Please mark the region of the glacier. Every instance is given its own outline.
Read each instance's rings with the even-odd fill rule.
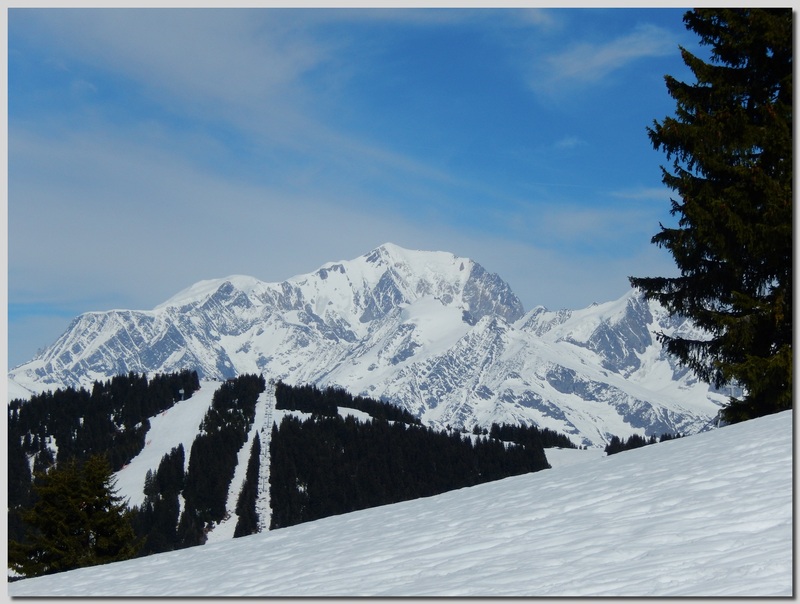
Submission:
[[[113,310],[80,314],[57,340],[31,360],[9,371],[9,397],[24,398],[26,394],[70,386],[91,388],[92,382],[131,372],[152,374],[194,369],[204,379],[226,379],[247,372],[290,383],[342,387],[353,394],[371,397],[403,406],[431,426],[470,428],[495,422],[533,424],[565,433],[579,446],[602,446],[614,435],[679,433],[692,434],[708,429],[727,397],[699,381],[664,352],[653,333],[699,335],[690,322],[673,316],[632,289],[617,300],[575,310],[551,311],[539,306],[527,312],[508,284],[473,260],[446,252],[410,250],[387,243],[358,258],[327,263],[313,272],[270,284],[242,274],[197,282],[151,310]]]

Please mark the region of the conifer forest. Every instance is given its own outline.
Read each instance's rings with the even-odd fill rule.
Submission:
[[[9,566],[25,577],[205,544],[209,531],[230,516],[228,497],[241,449],[248,446],[245,478],[235,503],[237,537],[367,508],[436,494],[549,467],[544,447],[575,447],[566,436],[549,430],[515,425],[475,426],[473,430],[427,427],[405,409],[362,396],[353,396],[341,388],[273,383],[275,409],[282,411],[282,419],[273,423],[266,456],[261,455],[264,444],[253,426],[257,401],[268,386],[263,376],[245,375],[219,383],[190,448],[174,447],[145,475],[142,504],[130,507],[115,491],[113,473],[119,471],[144,449],[151,419],[201,388],[196,371],[149,377],[132,373],[94,384],[91,390],[65,388],[10,403],[8,412]],[[97,508],[111,511],[92,520],[85,515],[87,496],[74,485],[89,485]],[[80,556],[64,553],[86,550],[85,544],[103,537],[107,552]],[[259,481],[263,459],[270,459],[268,494]],[[269,498],[269,518],[259,518],[259,499]],[[48,511],[66,500],[71,514],[55,515]]]

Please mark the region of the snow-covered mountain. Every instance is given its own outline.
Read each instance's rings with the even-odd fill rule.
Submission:
[[[355,512],[242,538],[107,565],[81,569],[9,584],[10,596],[59,597],[209,597],[242,596],[267,597],[510,596],[535,597],[791,597],[793,593],[793,517],[792,410],[685,438],[673,440],[607,457],[594,456],[595,451],[547,451],[554,468],[438,495]],[[553,452],[585,457],[583,461],[562,466]]]
[[[11,396],[68,386],[90,386],[94,380],[132,371],[150,373],[196,369],[202,378],[227,378],[243,373],[261,373],[267,378],[297,384],[338,385],[357,395],[364,395],[400,404],[433,426],[487,426],[493,422],[532,423],[566,433],[579,445],[603,445],[611,435],[693,433],[708,425],[725,399],[667,357],[653,334],[692,331],[691,323],[670,317],[659,305],[645,301],[633,290],[618,300],[580,310],[551,312],[540,306],[526,313],[508,284],[473,261],[444,252],[410,251],[388,243],[357,259],[326,264],[314,272],[274,284],[243,276],[199,282],[149,311],[118,310],[86,313],[76,318],[60,338],[31,361],[13,369],[9,375]]]

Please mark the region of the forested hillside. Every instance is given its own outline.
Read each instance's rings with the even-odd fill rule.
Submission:
[[[279,383],[276,387],[276,408],[302,411],[313,414],[307,420],[289,415],[272,428],[271,444],[270,497],[272,512],[270,528],[280,528],[333,515],[440,493],[518,474],[549,468],[537,428],[519,428],[509,439],[517,442],[508,443],[482,434],[472,435],[450,430],[437,431],[423,426],[408,413],[396,407],[360,397],[355,398],[338,389],[319,390],[313,387],[292,388]],[[371,421],[362,422],[349,415],[343,418],[338,406],[374,413]],[[496,426],[492,429],[499,434],[500,428]]]
[[[145,501],[137,511],[136,531],[147,539],[144,554],[204,544],[208,530],[225,517],[228,492],[236,467],[239,450],[245,443],[254,419],[257,397],[266,388],[263,376],[245,375],[223,383],[214,394],[211,407],[206,414],[191,448],[188,461],[188,468],[184,475],[184,451],[177,449],[164,457],[157,471],[145,485]],[[183,511],[178,518],[180,493],[185,501]]]
[[[540,598],[550,601],[673,598],[691,602],[710,597],[722,601],[755,601],[762,598],[791,599],[795,592],[794,531],[793,411],[788,411],[608,457],[576,452],[583,461],[561,466],[553,455],[552,470],[517,476],[435,496],[373,508],[239,539],[89,569],[11,583],[11,597],[136,598],[323,598],[368,599],[453,597],[461,599]]]
[[[206,543],[209,533],[235,514],[235,537],[256,533],[263,527],[280,528],[332,515],[426,496],[549,467],[544,446],[572,446],[567,436],[531,427],[496,425],[471,431],[429,428],[404,409],[338,389],[273,383],[274,397],[258,402],[267,385],[263,377],[247,374],[217,384],[194,439],[174,447],[145,473],[142,502],[122,514],[135,535],[137,557]],[[62,469],[77,464],[78,470],[91,459],[104,458],[115,473],[131,462],[145,447],[151,420],[181,400],[188,399],[201,386],[195,371],[147,378],[133,373],[94,384],[92,390],[66,388],[9,404],[9,539],[23,545],[43,529],[24,523],[44,484],[67,484],[53,477]],[[280,416],[262,442],[254,422],[258,403],[276,409]],[[82,510],[76,509],[70,522],[79,524]],[[239,463],[245,480],[233,481]]]
[[[150,378],[132,373],[102,382],[96,381],[91,390],[66,388],[33,396],[29,401],[13,400],[8,405],[8,481],[9,539],[23,539],[24,530],[18,512],[21,507],[31,504],[31,490],[33,475],[46,471],[57,463],[62,464],[73,460],[81,464],[94,455],[105,456],[114,472],[119,470],[139,453],[144,446],[150,418],[171,407],[177,401],[189,396],[200,387],[196,372],[184,371],[168,375],[156,375]]]

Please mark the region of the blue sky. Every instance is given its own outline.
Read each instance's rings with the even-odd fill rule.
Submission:
[[[691,78],[679,55],[679,44],[702,55],[694,35],[683,27],[683,8],[532,9],[239,9],[8,9],[8,366],[24,362],[56,339],[80,312],[118,308],[149,309],[198,280],[243,273],[274,282],[314,270],[325,262],[354,258],[387,241],[412,249],[443,250],[470,257],[506,280],[528,309],[541,304],[551,309],[577,308],[617,298],[628,290],[627,276],[675,274],[670,256],[649,243],[660,222],[669,223],[669,191],[662,186],[659,167],[667,158],[652,149],[645,128],[675,111],[662,76]]]

